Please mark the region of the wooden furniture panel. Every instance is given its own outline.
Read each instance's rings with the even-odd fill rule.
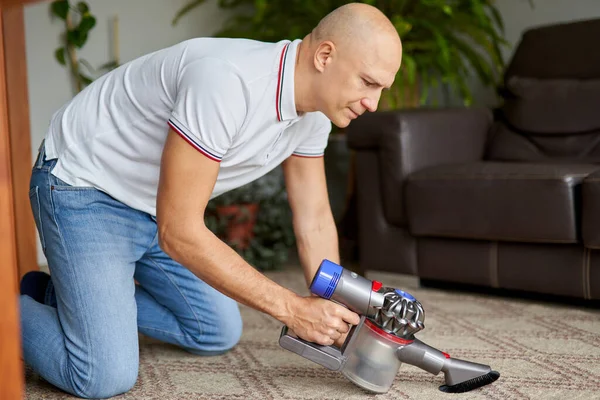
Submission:
[[[37,269],[36,240],[33,219],[29,209],[28,188],[29,175],[31,167],[31,153],[25,47],[23,12],[23,4],[37,2],[37,0],[0,0],[0,90],[0,239],[0,328],[0,400],[15,400],[23,398],[24,388],[23,364],[21,356],[21,345],[18,300],[18,280],[23,273],[31,269]]]
[[[14,205],[11,160],[11,155],[8,114],[8,100],[6,82],[5,57],[4,45],[0,49],[0,217],[0,275],[0,304],[2,308],[0,312],[0,399],[12,400],[22,398],[24,384],[21,351],[17,297],[17,260]],[[4,42],[5,33],[2,25],[0,32]],[[0,14],[4,15],[4,9],[0,9]],[[4,19],[0,17],[1,26]]]
[[[17,263],[19,271],[19,278],[28,271],[39,269],[37,263],[37,238],[35,230],[35,225],[29,202],[29,183],[32,163],[31,158],[31,139],[27,82],[26,48],[23,6],[15,6],[4,9],[2,13],[6,83],[6,91],[8,100],[8,120],[10,136],[10,146],[12,165],[13,203],[15,212],[15,221],[17,256]]]

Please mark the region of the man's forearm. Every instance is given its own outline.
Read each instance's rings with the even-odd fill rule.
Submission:
[[[331,212],[328,212],[311,222],[304,220],[295,224],[295,231],[300,261],[303,268],[305,279],[309,286],[322,260],[327,259],[336,263],[340,263],[337,229]]]
[[[240,256],[205,227],[197,227],[194,231],[170,237],[168,232],[164,233],[161,245],[166,253],[208,284],[229,297],[241,303],[270,315],[284,323],[291,315],[291,305],[298,295],[270,280],[246,262]]]

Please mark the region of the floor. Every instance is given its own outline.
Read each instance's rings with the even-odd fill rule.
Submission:
[[[244,334],[238,346],[225,355],[214,357],[198,357],[149,338],[141,337],[140,370],[137,385],[129,392],[116,398],[123,399],[310,399],[442,399],[449,398],[472,399],[600,399],[600,310],[571,305],[424,288],[420,288],[415,278],[383,273],[367,273],[368,278],[380,280],[385,285],[410,291],[423,305],[426,313],[425,329],[417,335],[419,339],[455,357],[489,365],[501,374],[499,380],[492,384],[468,393],[451,395],[440,392],[437,388],[444,383],[443,374],[435,376],[410,365],[402,365],[389,393],[374,396],[348,381],[341,373],[328,370],[280,347],[277,343],[282,326],[278,321],[241,305],[244,322]],[[69,399],[74,398],[48,384],[36,373],[26,369],[26,399]],[[266,273],[271,279],[301,294],[307,293],[300,269],[291,267],[283,271]]]

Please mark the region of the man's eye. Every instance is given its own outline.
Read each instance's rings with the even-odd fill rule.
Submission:
[[[363,80],[364,84],[368,87],[369,87],[373,85],[373,83],[368,81],[364,79]]]

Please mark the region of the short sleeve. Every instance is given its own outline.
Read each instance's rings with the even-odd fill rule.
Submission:
[[[222,61],[213,59],[202,59],[190,63],[183,67],[177,82],[177,93],[172,112],[168,122],[171,127],[192,146],[210,159],[220,162],[225,154],[231,146],[234,138],[242,125],[246,114],[247,102],[241,79],[232,66]]]
[[[293,151],[293,155],[301,157],[319,157],[323,156],[328,143],[329,135],[331,131],[331,122],[325,115],[319,112],[315,112],[310,116],[313,120],[306,137]]]

